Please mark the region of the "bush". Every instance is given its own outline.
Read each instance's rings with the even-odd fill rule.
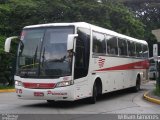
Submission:
[[[4,36],[0,36],[0,54],[3,53],[4,53],[4,47],[5,37]]]
[[[160,98],[160,86],[158,85],[156,85],[156,89],[154,91],[155,95],[159,96]]]
[[[11,74],[11,71],[9,66],[10,64],[10,59],[8,55],[4,53],[1,53],[0,56],[1,56],[0,63],[0,84],[4,85],[8,85],[10,82],[10,80],[11,76],[10,78]]]

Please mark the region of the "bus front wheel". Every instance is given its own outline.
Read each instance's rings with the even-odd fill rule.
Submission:
[[[52,104],[56,102],[53,100],[47,100],[47,103]]]
[[[93,88],[92,95],[89,99],[89,101],[91,104],[95,104],[97,99],[97,85],[95,81]]]

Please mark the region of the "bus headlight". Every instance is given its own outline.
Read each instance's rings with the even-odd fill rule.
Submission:
[[[66,81],[58,82],[56,86],[57,87],[62,87],[69,86],[73,84],[73,80],[69,80],[71,81]]]
[[[15,84],[17,86],[23,86],[23,83],[21,81],[17,81],[16,79]]]

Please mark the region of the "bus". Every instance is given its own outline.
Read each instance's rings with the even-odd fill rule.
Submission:
[[[47,102],[62,101],[73,101],[85,98],[91,103],[95,103],[97,99],[97,96],[110,92],[128,88],[132,88],[135,92],[140,90],[140,86],[143,81],[148,79],[148,45],[146,41],[137,39],[103,28],[84,22],[74,22],[72,23],[55,23],[35,25],[28,26],[24,27],[19,38],[20,40],[18,48],[17,56],[16,73],[14,78],[15,80],[15,87],[18,98],[22,99],[37,100],[46,100]],[[10,51],[10,43],[16,37],[11,37],[6,39],[5,46],[5,51],[8,52]]]

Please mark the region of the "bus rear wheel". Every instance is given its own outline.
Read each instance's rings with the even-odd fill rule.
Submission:
[[[140,89],[140,77],[137,77],[136,84],[137,85],[133,87],[133,92],[138,92]]]

